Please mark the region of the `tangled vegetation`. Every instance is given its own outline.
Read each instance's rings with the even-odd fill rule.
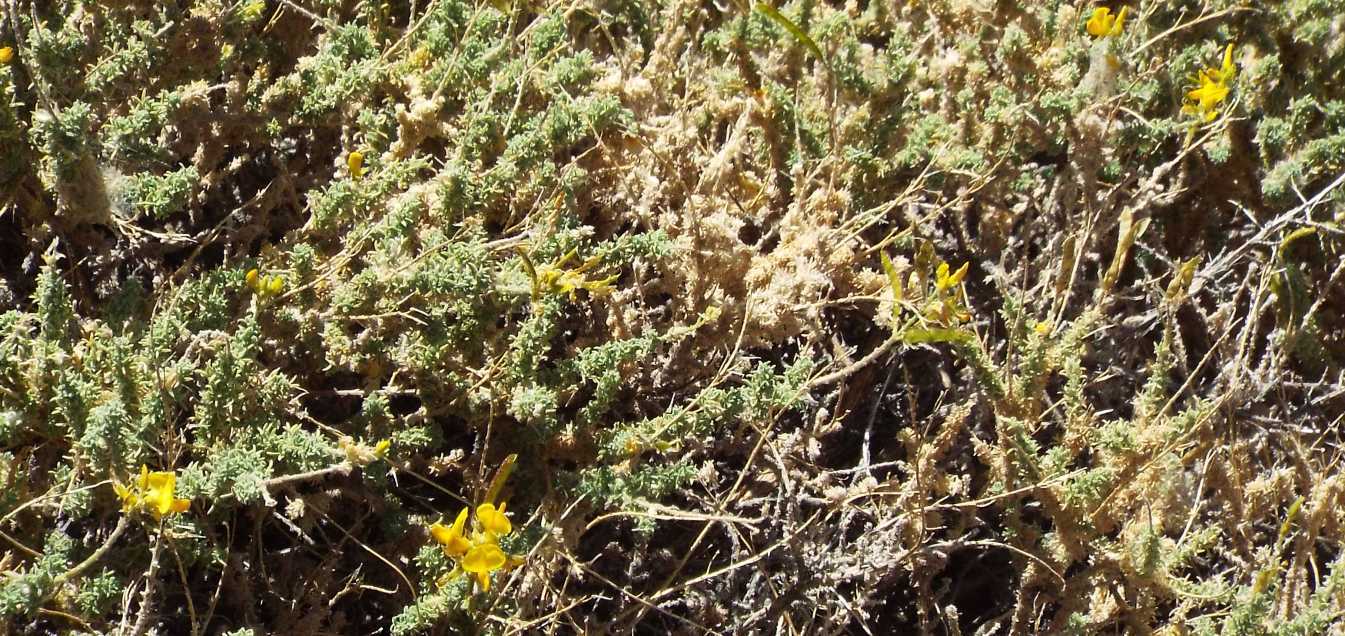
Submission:
[[[408,0],[5,0],[0,18],[0,568],[0,633],[148,634],[539,633],[1320,634],[1345,625],[1345,468],[1341,467],[1345,385],[1345,1],[863,2]]]

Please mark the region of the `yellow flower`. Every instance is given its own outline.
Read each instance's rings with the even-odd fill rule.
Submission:
[[[543,274],[553,274],[553,287],[559,293],[567,294],[572,301],[577,301],[577,293],[579,289],[584,289],[596,296],[606,295],[612,291],[612,285],[619,277],[615,275],[599,280],[588,280],[576,270],[559,272],[550,271]]]
[[[497,507],[489,502],[477,506],[473,522],[474,530],[467,537],[466,530],[469,513],[468,507],[461,510],[451,528],[437,523],[430,526],[430,533],[442,547],[446,555],[456,561],[457,567],[441,581],[441,585],[463,572],[472,574],[483,590],[489,591],[490,585],[490,574],[502,568],[511,568],[523,563],[522,557],[508,555],[499,547],[499,538],[512,532],[512,526],[505,513],[505,503]]]
[[[113,482],[114,490],[122,501],[124,513],[128,514],[138,509],[147,510],[158,519],[171,514],[186,512],[190,506],[190,499],[175,499],[175,473],[168,471],[149,472],[147,466],[142,466],[142,470],[136,482],[130,487]]]
[[[347,158],[347,165],[350,174],[353,179],[358,180],[363,177],[364,171],[363,167],[364,155],[361,151],[351,151]]]
[[[144,482],[146,495],[144,496],[145,504],[157,518],[173,513],[185,512],[190,507],[190,499],[175,499],[175,474],[171,472],[154,472],[148,474]]]
[[[490,573],[504,566],[507,561],[506,555],[494,542],[485,542],[474,545],[462,559],[461,566],[464,571],[474,574],[484,591],[488,591],[490,586]]]
[[[512,529],[511,523],[505,515],[505,504],[501,503],[498,509],[490,503],[485,503],[477,507],[476,517],[483,530],[489,535],[497,538],[510,533]]]
[[[1109,7],[1100,7],[1095,9],[1086,24],[1086,29],[1092,36],[1099,37],[1118,36],[1122,33],[1124,20],[1128,12],[1128,7],[1123,7],[1116,16],[1112,16]]]
[[[517,455],[510,454],[504,461],[496,473],[484,498],[484,502],[476,506],[470,535],[466,534],[470,508],[462,508],[451,527],[436,523],[429,528],[430,533],[456,565],[451,572],[439,579],[438,583],[441,587],[464,572],[472,574],[484,592],[490,589],[490,574],[502,568],[511,569],[524,563],[524,557],[506,554],[499,545],[500,538],[512,532],[512,525],[506,514],[506,505],[503,501],[497,507],[494,503],[504,482],[512,471]]]
[[[12,61],[14,54],[14,48],[7,46],[0,48],[0,64],[6,64]]]
[[[385,439],[377,442],[374,448],[373,453],[377,458],[381,458],[385,457],[390,447],[390,440]]]
[[[447,527],[437,523],[431,526],[430,533],[443,547],[444,552],[450,557],[459,558],[466,554],[473,545],[464,535],[465,526],[469,512],[468,508],[463,508],[457,517],[452,527]]]
[[[1197,114],[1206,122],[1213,120],[1218,115],[1218,105],[1227,98],[1230,91],[1226,84],[1212,80],[1208,75],[1202,74],[1199,79],[1199,86],[1187,93],[1187,98],[1194,102],[1184,107],[1183,111],[1189,114]]]
[[[612,285],[618,278],[618,274],[603,279],[593,280],[586,277],[585,273],[601,264],[601,257],[592,257],[573,269],[565,269],[566,263],[576,256],[576,250],[572,250],[553,262],[537,269],[528,258],[526,253],[520,250],[520,254],[523,258],[525,267],[533,282],[533,297],[537,298],[544,293],[567,294],[572,302],[577,300],[577,293],[580,289],[587,290],[591,295],[600,296],[610,293],[613,289]]]
[[[969,269],[969,263],[964,263],[959,269],[952,273],[949,273],[950,267],[948,263],[944,262],[939,265],[936,272],[936,286],[940,292],[946,291],[951,289],[962,283]]]
[[[1232,60],[1233,45],[1229,44],[1226,48],[1220,68],[1203,69],[1194,77],[1195,87],[1186,93],[1187,103],[1183,105],[1182,113],[1196,115],[1205,123],[1217,118],[1219,106],[1227,99],[1230,92],[1228,82],[1236,77],[1236,68]]]
[[[279,294],[284,289],[284,278],[279,275],[262,275],[255,269],[250,269],[245,276],[245,282],[246,286],[259,296],[274,296]]]

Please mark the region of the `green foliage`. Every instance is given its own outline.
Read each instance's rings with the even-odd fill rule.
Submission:
[[[430,594],[424,595],[393,618],[389,629],[394,636],[405,636],[424,632],[440,622],[458,603],[462,593],[460,585],[449,585]]]
[[[371,33],[363,26],[352,24],[339,27],[325,37],[316,55],[303,59],[293,75],[288,76],[277,83],[268,96],[270,100],[281,99],[280,95],[298,98],[297,116],[311,121],[368,94],[384,71],[377,58],[377,49]]]
[[[48,187],[54,187],[59,182],[71,179],[75,176],[79,164],[91,151],[90,137],[93,114],[91,106],[83,102],[75,102],[58,113],[44,113],[42,117],[36,119],[31,132],[33,145],[38,148],[42,156],[42,176]]]
[[[611,467],[602,467],[589,470],[582,474],[574,489],[577,494],[591,499],[605,506],[627,507],[641,500],[657,500],[685,486],[695,478],[695,467],[684,464],[640,467],[633,470],[621,470]]]
[[[166,162],[170,156],[164,145],[167,128],[181,106],[187,94],[187,89],[164,90],[155,96],[137,98],[131,103],[127,113],[112,117],[103,127],[101,133],[104,145],[104,152],[111,160],[156,164]]]
[[[0,581],[0,617],[33,615],[49,594],[54,581],[69,565],[75,544],[69,536],[59,531],[54,531],[47,535],[41,557],[27,567],[13,572]]]
[[[109,611],[113,603],[120,598],[125,590],[125,584],[115,573],[109,570],[104,570],[97,575],[89,578],[81,586],[78,594],[75,599],[75,604],[84,615],[98,615]]]
[[[155,633],[466,632],[555,629],[761,631],[889,630],[1092,634],[1165,628],[1203,633],[1323,633],[1341,620],[1340,489],[1333,434],[1341,364],[1339,191],[1299,208],[1345,168],[1340,2],[1295,0],[1256,9],[1228,0],[1135,6],[1124,31],[1101,42],[1082,31],[1092,6],[1075,3],[728,3],[716,7],[651,3],[147,1],[15,1],[0,81],[0,381],[0,516],[6,572],[0,580],[0,631],[113,631],[133,622]],[[425,530],[487,500],[506,507],[514,528],[487,592]],[[1182,108],[1193,79],[1231,44],[1237,73],[1214,121],[1194,123]],[[173,473],[165,504],[188,500],[174,513],[130,496]],[[1129,252],[1116,249],[1118,219],[1154,221]],[[490,476],[505,456],[519,463],[507,484]],[[1115,280],[1099,283],[1116,252]]]
[[[190,165],[178,170],[168,172],[162,175],[148,174],[140,174],[129,176],[129,183],[123,195],[135,210],[147,212],[153,217],[160,220],[183,210],[188,202],[199,176],[195,168]]]

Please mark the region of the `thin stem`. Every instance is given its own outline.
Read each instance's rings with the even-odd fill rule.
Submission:
[[[143,592],[139,609],[139,614],[131,632],[131,636],[140,636],[146,632],[149,626],[152,611],[150,607],[154,595],[157,590],[157,573],[159,566],[159,561],[162,550],[162,532],[155,539],[151,562],[146,577],[146,586]]]

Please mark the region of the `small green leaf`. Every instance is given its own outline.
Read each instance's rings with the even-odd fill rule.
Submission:
[[[1305,500],[1304,496],[1300,496],[1292,503],[1288,509],[1284,520],[1279,530],[1277,541],[1283,541],[1288,534]]]
[[[974,340],[974,335],[965,329],[939,328],[909,328],[902,333],[902,340],[907,344],[938,343],[969,344]]]
[[[1316,234],[1317,231],[1315,227],[1302,227],[1288,234],[1280,243],[1277,250],[1278,257],[1282,260],[1284,259],[1287,251],[1292,243],[1302,238]]]
[[[901,308],[900,304],[904,297],[903,287],[899,276],[894,265],[886,252],[880,252],[880,258],[883,269],[887,277],[894,302],[893,309],[893,320],[899,317]]]
[[[820,48],[814,40],[801,28],[782,14],[775,8],[763,2],[758,2],[755,6],[756,10],[775,22],[791,34],[813,54],[818,61],[825,63],[825,59]]]

